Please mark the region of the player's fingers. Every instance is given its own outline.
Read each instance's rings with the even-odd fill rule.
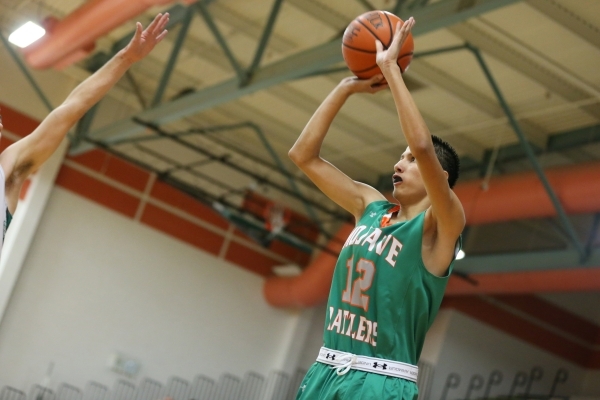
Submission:
[[[402,39],[403,33],[402,28],[403,26],[401,22],[397,22],[392,42],[390,45],[389,49],[394,49],[399,48],[400,45],[403,39],[403,37]]]
[[[414,25],[414,20],[412,17],[403,23],[400,29],[397,29],[396,34],[397,32],[398,36],[394,35],[394,41],[393,45],[398,46],[398,49],[403,45],[411,30],[413,25]]]
[[[394,35],[394,40],[398,41],[397,40],[402,37],[406,23],[398,22],[397,23]]]
[[[168,32],[169,31],[165,30],[157,37],[156,38],[156,43],[158,43],[165,37]]]
[[[367,81],[370,86],[372,86],[378,83],[383,79],[383,75],[381,74],[377,74],[370,78]]]
[[[142,23],[138,22],[136,24],[136,30],[133,37],[132,41],[139,41],[142,35],[143,29]]]
[[[378,53],[382,51],[383,51],[383,46],[381,42],[377,39],[375,41],[376,50]]]
[[[168,13],[165,13],[162,17],[161,19],[157,30],[162,33],[162,31],[164,31],[169,21],[169,17],[170,17]]]
[[[390,87],[389,86],[387,82],[386,83],[382,83],[375,85],[371,86],[371,93],[376,93],[378,92],[386,89]]]
[[[158,20],[156,25],[153,30],[152,33],[153,36],[157,36],[163,32],[169,20],[169,15],[170,14],[166,13],[165,14],[161,16]]]
[[[415,23],[415,21],[413,17],[411,17],[404,23],[403,27],[404,35],[408,35]]]
[[[150,24],[147,26],[146,31],[150,33],[152,33],[158,24],[162,16],[162,13],[158,13],[160,14],[157,14]]]

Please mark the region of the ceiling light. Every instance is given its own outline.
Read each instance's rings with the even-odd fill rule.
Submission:
[[[285,265],[277,266],[273,267],[273,271],[277,276],[284,277],[292,277],[300,275],[302,273],[302,269],[298,266],[294,264],[287,264],[289,265]]]
[[[464,251],[463,250],[459,250],[459,251],[456,256],[456,259],[459,260],[463,259],[465,256],[466,255]]]
[[[45,33],[45,29],[31,21],[29,21],[17,29],[9,36],[8,40],[12,43],[21,48],[27,47],[28,46],[42,37]]]

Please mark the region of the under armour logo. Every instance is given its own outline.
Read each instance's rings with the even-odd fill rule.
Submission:
[[[300,388],[302,391],[303,393],[306,387],[306,385],[301,386]]]
[[[331,358],[331,360],[335,360],[335,354],[333,354],[327,353],[326,358],[327,359]]]
[[[381,367],[383,371],[387,369],[387,364],[383,363],[385,364],[380,364],[376,362],[374,362],[373,367],[376,368]]]
[[[375,217],[377,215],[376,212],[372,212],[369,214],[371,218]]]

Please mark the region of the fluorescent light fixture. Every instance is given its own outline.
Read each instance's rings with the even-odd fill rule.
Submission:
[[[459,260],[463,259],[465,256],[466,255],[464,251],[463,250],[459,250],[459,251],[456,256],[456,259]]]
[[[16,30],[9,36],[8,41],[21,48],[23,48],[28,46],[42,37],[46,33],[45,29],[31,21],[29,21],[23,25]]]
[[[294,264],[290,264],[286,265],[282,265],[273,267],[273,271],[277,276],[284,277],[292,277],[300,275],[302,273],[302,269],[298,266]]]

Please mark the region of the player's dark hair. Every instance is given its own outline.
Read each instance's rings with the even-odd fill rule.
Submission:
[[[437,136],[432,135],[432,139],[436,155],[442,167],[448,174],[448,181],[450,188],[453,188],[459,176],[460,164],[459,156],[453,147],[447,142]]]

